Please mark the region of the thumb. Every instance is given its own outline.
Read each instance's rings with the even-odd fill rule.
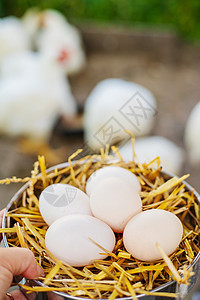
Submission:
[[[11,284],[13,280],[13,276],[17,275],[21,275],[29,279],[34,279],[40,276],[41,274],[40,268],[37,265],[33,254],[30,250],[23,248],[19,248],[15,247],[17,248],[0,249],[0,299],[4,299],[5,295]]]

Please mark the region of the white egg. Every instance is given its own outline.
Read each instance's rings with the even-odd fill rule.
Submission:
[[[140,213],[131,219],[126,226],[123,235],[123,239],[124,245],[127,251],[132,254],[133,257],[139,260],[146,261],[152,261],[157,260],[162,258],[159,251],[156,246],[158,242],[168,256],[169,255],[176,250],[182,238],[183,232],[183,227],[181,222],[177,216],[170,212],[164,210],[158,209],[151,209]]]
[[[44,189],[41,194],[39,198],[39,206],[40,212],[43,218],[48,225],[52,224],[56,220],[66,215],[75,214],[81,214],[92,215],[89,202],[89,197],[83,192],[79,189],[71,185],[58,183],[57,184],[53,184]]]
[[[90,264],[94,260],[99,259],[103,259],[107,257],[107,253],[103,254],[99,254],[105,252],[92,241],[94,241],[108,251],[112,252],[115,245],[115,236],[111,228],[106,224],[100,220],[91,216],[85,215],[75,214],[61,218],[53,223],[49,228],[46,233],[45,239],[45,243],[48,250],[60,260],[72,266],[77,266],[75,267],[84,266]]]
[[[92,190],[90,197],[90,205],[93,215],[103,221],[107,224],[116,232],[122,232],[129,219],[138,213],[142,211],[142,203],[139,194],[135,188],[135,184],[131,184],[118,178],[112,177],[100,181]]]
[[[135,186],[135,188],[139,193],[141,190],[141,186],[137,176],[130,171],[124,168],[116,166],[109,166],[99,169],[92,174],[89,178],[86,185],[86,192],[89,196],[91,194],[92,190],[101,180],[111,177],[115,177],[123,180],[130,183],[130,184]]]

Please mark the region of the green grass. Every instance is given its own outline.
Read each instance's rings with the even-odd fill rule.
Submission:
[[[182,37],[188,40],[195,41],[200,41],[200,0],[70,0],[39,0],[0,0],[0,17],[11,15],[22,16],[25,11],[30,7],[37,6],[42,9],[51,7],[61,11],[70,21],[77,20],[84,22],[90,20],[100,23],[110,23],[114,24],[119,23],[128,26],[138,24],[142,24],[142,26],[164,27],[168,26],[172,28]]]

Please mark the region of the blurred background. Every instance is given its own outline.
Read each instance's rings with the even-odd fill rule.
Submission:
[[[128,128],[136,137],[136,149],[141,160],[146,161],[160,155],[164,169],[177,175],[192,174],[187,181],[200,193],[200,83],[200,2],[196,0],[187,1],[171,0],[111,0],[93,1],[77,0],[72,1],[54,0],[14,0],[0,0],[0,179],[14,176],[24,177],[29,175],[38,154],[45,155],[48,166],[67,161],[68,156],[79,148],[84,148],[84,154],[98,152],[101,147],[108,143],[113,144],[123,142],[121,149],[124,159],[128,160],[131,156],[131,148],[127,137],[122,130]],[[19,188],[17,184],[0,186],[0,208],[4,207]],[[198,294],[193,294],[193,299],[199,299]],[[128,115],[126,109],[130,109],[132,104],[132,111]],[[192,294],[187,298],[192,299]]]

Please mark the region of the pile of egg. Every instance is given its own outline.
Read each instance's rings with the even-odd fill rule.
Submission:
[[[176,250],[182,238],[183,230],[182,224],[178,217],[167,211],[159,209],[153,209],[142,211],[142,202],[139,194],[141,190],[141,186],[137,176],[128,170],[117,166],[108,166],[95,171],[90,177],[87,182],[86,189],[86,193],[71,185],[59,183],[50,185],[42,191],[39,200],[40,211],[43,218],[49,226],[45,238],[45,242],[47,249],[59,259],[72,266],[80,267],[91,264],[93,260],[103,259],[108,256],[107,252],[112,252],[115,246],[116,240],[114,232],[119,233],[123,233],[123,241],[125,248],[134,258],[144,261],[152,261],[160,259],[161,257],[155,243],[159,243],[168,256]]]

